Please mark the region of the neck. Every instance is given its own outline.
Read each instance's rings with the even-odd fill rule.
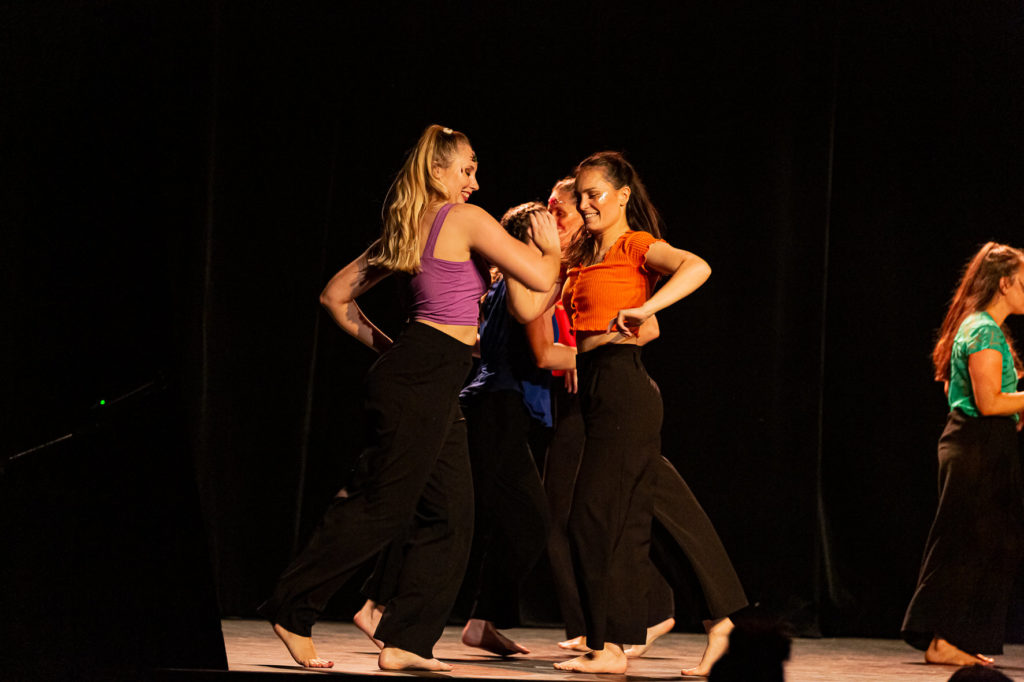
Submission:
[[[1004,296],[1000,294],[985,308],[985,312],[989,314],[1000,327],[1011,312],[1009,304]]]
[[[629,227],[625,220],[622,220],[598,235],[598,242],[600,251],[605,251],[613,245],[616,240],[623,234],[629,230]]]

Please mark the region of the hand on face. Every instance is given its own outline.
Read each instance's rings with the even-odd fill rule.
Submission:
[[[560,255],[559,238],[555,218],[547,211],[533,211],[529,216],[531,225],[530,234],[533,241],[543,254]]]

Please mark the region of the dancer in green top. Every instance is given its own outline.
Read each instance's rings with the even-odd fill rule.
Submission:
[[[925,662],[952,665],[990,665],[994,661],[988,655],[1001,653],[1010,591],[1024,551],[1024,502],[1016,431],[1024,404],[1024,392],[1015,391],[1021,365],[1003,323],[1010,314],[1024,314],[1024,251],[990,242],[970,260],[946,314],[933,355],[935,378],[945,384],[951,410],[938,447],[939,473],[938,509],[927,540],[917,587],[901,627],[904,640],[925,652]]]

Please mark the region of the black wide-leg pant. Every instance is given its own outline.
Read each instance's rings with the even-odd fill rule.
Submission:
[[[518,586],[544,551],[548,530],[548,511],[542,483],[528,443],[529,417],[519,391],[502,390],[482,392],[461,406],[465,415],[474,490],[474,531],[470,556],[459,597],[470,617],[491,621],[499,627],[507,627],[518,623]],[[398,588],[398,578],[405,560],[402,541],[390,544],[380,555],[373,573],[363,586],[363,595],[385,607]]]
[[[568,530],[573,567],[580,595],[588,647],[601,650],[606,642],[621,644],[643,644],[646,640],[650,537],[652,512],[651,480],[654,460],[659,456],[663,406],[657,386],[647,374],[640,359],[640,348],[632,345],[606,345],[577,356],[582,415],[584,422],[585,440],[568,523]]]
[[[405,538],[398,588],[378,626],[375,636],[387,644],[428,658],[445,625],[465,571],[473,529],[473,494],[465,427],[456,397],[471,366],[471,348],[427,325],[415,322],[408,325],[391,349],[380,356],[366,375],[366,419],[373,443],[362,453],[354,481],[334,500],[308,544],[283,573],[270,599],[259,609],[264,616],[297,634],[307,636],[330,597],[365,563],[396,538]]]
[[[568,524],[573,494],[585,440],[585,431],[578,395],[568,393],[562,385],[552,388],[555,422],[554,431],[545,457],[543,483],[550,516],[550,528],[547,545],[548,556],[557,598],[565,625],[566,637],[571,638],[585,635],[585,625],[572,560],[568,535]],[[649,577],[648,594],[648,627],[674,616],[674,598],[672,589],[659,571],[652,570]]]
[[[915,648],[926,649],[933,637],[942,638],[969,654],[1002,654],[1008,602],[1024,548],[1024,515],[1020,458],[1014,420],[1006,417],[970,417],[955,409],[949,416],[938,446],[939,474],[939,505],[927,539],[917,586],[901,627],[903,638]]]
[[[518,623],[518,586],[544,552],[549,526],[547,504],[540,475],[528,443],[530,418],[519,392],[510,390],[483,392],[462,404],[466,419],[475,497],[475,516],[473,545],[462,591],[473,603],[469,617],[491,621],[499,627],[507,627]]]
[[[673,593],[663,576],[677,574],[677,566],[665,563],[688,561],[703,591],[709,618],[716,619],[728,616],[747,606],[748,602],[740,581],[724,547],[709,518],[688,486],[669,460],[660,456],[653,461],[652,490],[653,509],[652,548],[651,556],[657,570],[651,570],[647,601],[648,627],[673,616]],[[546,460],[544,483],[551,512],[551,531],[549,536],[548,553],[568,638],[586,634],[576,580],[572,565],[566,527],[585,435],[582,415],[576,395],[556,391],[556,426]],[[632,580],[623,589],[631,590]]]

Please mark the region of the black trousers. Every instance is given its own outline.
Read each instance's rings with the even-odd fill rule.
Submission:
[[[644,369],[637,345],[606,345],[576,356],[585,438],[568,524],[568,531],[573,567],[580,596],[588,646],[600,650],[607,641],[619,644],[643,644],[646,640],[650,537],[653,506],[652,491],[653,464],[660,452],[660,432],[663,412],[659,391]]]
[[[562,385],[556,385],[552,390],[555,418],[554,432],[550,441],[544,463],[543,483],[550,514],[550,530],[548,536],[547,551],[557,598],[565,625],[566,637],[573,638],[585,634],[585,627],[576,579],[573,569],[568,534],[568,522],[574,489],[585,439],[584,425],[578,396],[567,392]],[[652,570],[649,576],[648,599],[648,627],[674,616],[674,598],[672,589],[659,570]]]
[[[968,653],[1002,654],[1007,610],[1013,582],[1022,559],[1024,524],[1021,470],[1014,420],[1004,417],[970,417],[954,409],[949,416],[938,446],[939,474],[939,505],[927,539],[917,587],[904,618],[902,637],[915,648],[926,649],[933,637],[941,637]]]
[[[520,393],[513,391],[494,391],[479,394],[462,405],[466,420],[475,502],[472,548],[460,594],[465,601],[463,611],[472,617],[494,622],[499,628],[518,624],[518,586],[544,551],[548,530],[548,512],[542,484],[528,442],[530,420]],[[373,573],[363,586],[364,596],[385,606],[394,594],[405,558],[401,542],[395,542],[381,553]]]
[[[375,634],[387,644],[428,658],[445,625],[464,572],[473,530],[473,494],[464,423],[456,397],[471,366],[471,349],[432,327],[414,322],[407,326],[392,348],[379,357],[366,375],[366,422],[371,432],[371,446],[362,453],[354,481],[334,500],[308,544],[283,573],[270,599],[260,609],[261,614],[292,632],[307,636],[331,596],[350,578],[356,569],[398,538],[404,538],[404,556],[396,590]]]
[[[648,626],[672,616],[672,591],[663,576],[674,575],[680,562],[688,562],[702,589],[710,618],[722,618],[744,608],[748,602],[740,581],[721,541],[710,520],[688,486],[671,463],[660,455],[652,461],[651,488],[653,522],[651,559],[658,570],[646,569],[652,578],[647,599]],[[584,625],[575,576],[573,572],[565,529],[585,433],[579,404],[570,394],[557,393],[557,425],[547,457],[544,482],[552,514],[552,526],[548,549],[568,637],[584,634]],[[641,604],[630,580],[628,589]]]
[[[491,621],[501,628],[518,624],[518,586],[544,552],[549,525],[548,510],[540,475],[528,443],[530,418],[520,393],[513,391],[485,392],[462,404],[466,417],[475,496],[474,538],[462,592],[471,604],[470,617]]]

